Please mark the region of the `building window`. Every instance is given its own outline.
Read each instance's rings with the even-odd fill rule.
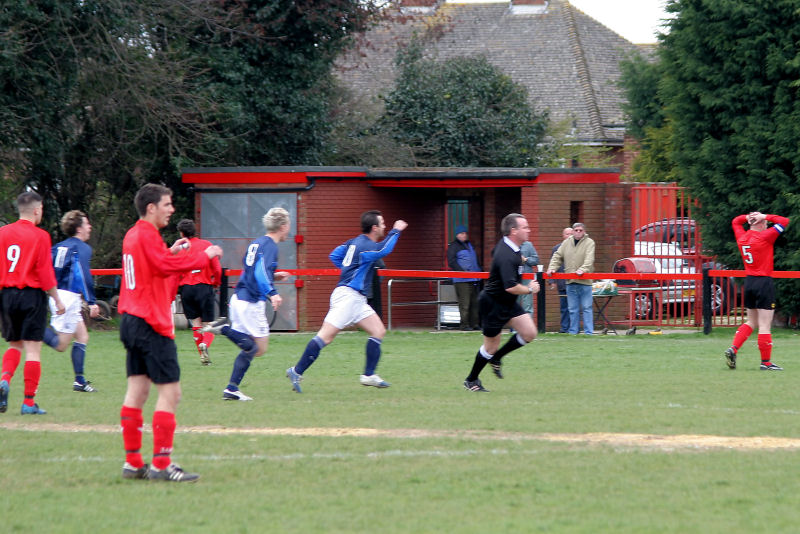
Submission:
[[[583,201],[570,201],[570,225],[571,225],[577,222],[583,222],[584,218],[583,216],[584,212],[583,207]]]
[[[449,199],[447,202],[447,217],[448,241],[451,241],[455,239],[454,229],[459,225],[463,225],[469,229],[469,201],[465,199]]]

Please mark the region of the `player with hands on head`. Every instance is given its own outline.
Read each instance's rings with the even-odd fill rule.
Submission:
[[[366,360],[364,372],[360,377],[360,383],[365,386],[384,388],[391,386],[375,373],[381,354],[381,346],[386,330],[379,316],[367,302],[366,294],[374,275],[373,263],[390,254],[398,241],[400,234],[408,225],[404,220],[397,220],[384,239],[385,223],[380,211],[372,210],[361,214],[361,229],[363,233],[338,246],[330,253],[329,258],[341,270],[340,279],[330,298],[330,307],[321,328],[308,344],[297,363],[285,372],[291,382],[293,390],[302,393],[300,383],[304,373],[315,361],[324,347],[331,343],[341,330],[354,324],[366,331],[369,336],[366,345]]]
[[[771,327],[775,306],[775,290],[772,275],[774,268],[774,245],[789,223],[789,218],[777,215],[769,215],[756,211],[740,215],[732,219],[732,226],[743,261],[746,275],[744,286],[744,301],[747,317],[746,322],[737,329],[731,347],[725,350],[726,363],[730,369],[735,369],[738,350],[745,342],[757,326],[758,329],[758,344],[761,360],[760,370],[781,371],[781,367],[771,362],[772,342]],[[745,222],[750,226],[749,231],[744,228]]]
[[[223,391],[222,398],[226,400],[249,401],[253,399],[240,391],[239,387],[254,358],[262,355],[268,350],[269,332],[269,323],[266,316],[266,300],[277,311],[282,303],[282,298],[275,287],[274,282],[283,280],[291,276],[285,271],[277,271],[278,261],[278,243],[285,241],[290,231],[290,214],[285,208],[273,207],[261,219],[267,233],[253,241],[248,247],[243,259],[243,270],[229,303],[230,325],[225,317],[204,327],[202,331],[226,336],[241,349],[234,362],[228,385]]]

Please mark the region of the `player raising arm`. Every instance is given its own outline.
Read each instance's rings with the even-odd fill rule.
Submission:
[[[386,331],[380,317],[367,303],[366,292],[374,275],[373,263],[391,253],[401,233],[408,225],[404,220],[397,220],[384,240],[385,224],[380,211],[372,210],[361,214],[362,234],[335,248],[328,257],[341,271],[340,279],[330,298],[330,307],[321,328],[308,344],[304,352],[294,367],[287,369],[286,374],[296,392],[301,393],[300,383],[304,373],[318,357],[322,349],[333,341],[337,334],[346,327],[355,324],[367,332],[369,336],[366,346],[366,361],[364,373],[360,377],[360,383],[365,386],[384,388],[390,385],[375,373],[381,354],[381,343]]]

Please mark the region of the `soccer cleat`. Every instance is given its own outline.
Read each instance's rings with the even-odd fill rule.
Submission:
[[[467,390],[475,392],[490,392],[482,386],[480,379],[477,379],[473,381],[465,380],[464,382],[464,386]]]
[[[218,335],[222,334],[222,330],[225,326],[229,325],[229,320],[225,317],[221,317],[215,321],[204,326],[200,330],[200,332],[205,333],[209,332]]]
[[[42,415],[48,413],[39,407],[38,404],[35,403],[31,406],[22,403],[21,411],[21,415]]]
[[[493,372],[498,379],[503,379],[504,377],[502,371],[502,365],[500,362],[494,363],[496,362],[489,360],[489,364]]]
[[[783,368],[771,362],[762,362],[760,366],[760,370],[777,371],[781,371],[784,369]]]
[[[86,392],[90,393],[97,392],[95,388],[91,386],[91,382],[88,381],[82,384],[76,381],[73,384],[73,391],[80,392]]]
[[[7,411],[7,405],[9,390],[9,382],[3,379],[0,383],[0,413],[3,413]]]
[[[225,400],[251,401],[252,401],[252,398],[244,394],[240,390],[233,391],[226,388],[223,392],[222,399]]]
[[[147,478],[154,481],[185,482],[194,482],[201,478],[199,474],[185,472],[178,464],[172,463],[164,469],[157,469],[151,466],[148,471]]]
[[[379,388],[385,388],[390,387],[390,384],[384,381],[381,377],[376,374],[371,375],[360,375],[360,381],[361,385],[366,386],[371,386]]]
[[[725,350],[725,354],[726,362],[730,369],[736,369],[736,353],[732,347]]]
[[[205,343],[199,343],[198,347],[200,354],[200,360],[202,365],[206,366],[212,364],[209,356],[207,344]]]
[[[299,383],[303,379],[302,375],[295,372],[294,367],[290,367],[290,368],[286,370],[286,375],[290,380],[292,384],[292,389],[298,393],[302,393],[301,387]]]
[[[122,470],[122,479],[147,479],[149,470],[148,464],[144,464],[141,468],[135,468],[127,462],[124,462]]]

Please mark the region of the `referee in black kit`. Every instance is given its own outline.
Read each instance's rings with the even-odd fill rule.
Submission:
[[[522,214],[512,213],[503,218],[501,225],[503,239],[497,243],[492,254],[492,261],[488,280],[478,299],[484,339],[483,344],[477,352],[471,372],[464,381],[464,386],[467,390],[475,392],[487,392],[478,377],[488,362],[497,378],[503,379],[501,360],[504,356],[535,339],[538,332],[531,315],[525,312],[517,301],[518,295],[538,293],[540,288],[536,279],[528,286],[522,284],[522,260],[519,246],[528,239],[530,229],[527,221]],[[502,329],[507,324],[517,332],[500,348]]]

